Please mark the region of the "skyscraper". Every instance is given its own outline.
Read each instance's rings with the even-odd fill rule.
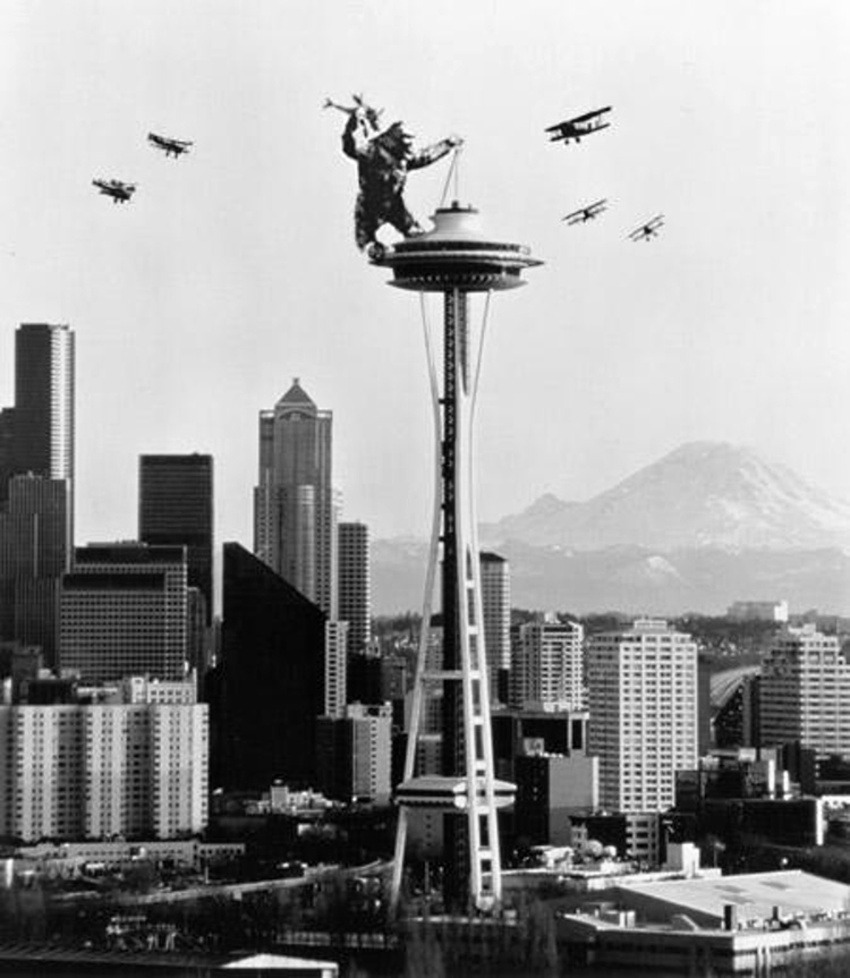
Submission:
[[[31,474],[12,476],[8,483],[8,499],[5,508],[0,510],[0,636],[41,646],[47,666],[56,666],[58,601],[61,576],[70,568],[71,544],[70,481]]]
[[[371,636],[371,600],[368,526],[359,522],[339,522],[338,527],[338,589],[339,619],[348,622],[348,649],[350,654],[361,654],[368,644]]]
[[[139,461],[139,541],[154,545],[184,545],[187,549],[188,571],[188,586],[200,589],[206,603],[206,620],[209,625],[213,612],[213,461],[211,455],[192,454],[188,455],[141,455]]]
[[[318,409],[295,378],[291,387],[280,399],[272,410],[261,411],[259,418],[259,474],[254,496],[255,512],[254,553],[334,620],[337,616],[336,597],[336,532],[332,480],[332,412]]]
[[[75,551],[74,571],[63,578],[60,609],[59,658],[61,667],[78,669],[86,681],[112,681],[134,673],[174,681],[184,677],[187,654],[187,572],[185,546],[151,546],[132,542],[86,546]]]
[[[230,789],[267,787],[277,777],[297,786],[314,785],[316,718],[327,712],[325,645],[327,638],[327,617],[323,611],[262,561],[235,543],[224,543],[223,621],[221,658],[211,678],[213,785]]]
[[[14,470],[13,458],[14,446],[14,408],[9,407],[0,409],[0,505],[4,502],[7,495],[8,481]]]
[[[343,715],[347,701],[348,623],[343,621],[334,621],[328,620],[325,624],[325,637],[323,653],[324,659],[324,715],[338,717]]]
[[[24,323],[16,331],[15,362],[15,404],[13,418],[13,444],[12,459],[14,472],[31,472],[54,479],[74,479],[74,416],[75,350],[73,330],[67,325]]]
[[[589,636],[586,647],[590,718],[588,734],[588,752],[599,757],[600,805],[607,810],[629,813],[658,813],[675,804],[675,771],[697,767],[697,646],[688,634],[678,632],[660,620],[640,619],[629,628]]]
[[[511,665],[510,626],[510,573],[508,560],[495,553],[482,550],[480,554],[480,564],[483,620],[491,702],[496,703],[505,701],[500,694],[499,681],[500,674],[505,676]]]
[[[74,334],[68,325],[21,324],[15,334],[15,406],[0,411],[0,637],[42,645],[47,664],[55,664],[56,613],[59,577],[67,568],[73,536],[74,416]],[[26,476],[25,480],[13,480],[16,475]]]
[[[789,627],[774,640],[773,647],[764,661],[760,686],[761,744],[766,747],[779,746],[798,741],[805,747],[814,750],[819,758],[850,753],[850,667],[841,651],[838,637],[821,634],[811,623],[800,628]]]
[[[536,709],[580,711],[586,708],[586,694],[584,682],[583,628],[579,623],[570,621],[561,624],[554,616],[547,616],[547,621],[522,624],[518,629],[517,644],[511,659],[511,705],[520,709]]]

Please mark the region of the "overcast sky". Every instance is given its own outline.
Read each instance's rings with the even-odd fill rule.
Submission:
[[[214,455],[218,538],[251,544],[251,496],[257,469],[257,418],[298,378],[317,404],[334,412],[334,479],[344,495],[344,517],[369,522],[375,537],[428,532],[432,423],[416,296],[386,288],[387,272],[369,266],[353,245],[354,164],[339,151],[344,116],[321,106],[326,96],[348,103],[352,91],[385,108],[384,121],[403,119],[422,144],[456,132],[466,139],[460,166],[460,198],[480,208],[485,228],[529,245],[546,264],[527,273],[528,286],[494,299],[477,418],[479,514],[489,520],[523,508],[544,492],[585,499],[688,440],[747,442],[834,493],[849,497],[850,197],[850,4],[812,0],[530,1],[141,0],[3,0],[0,17],[0,405],[12,404],[14,329],[20,321],[70,322],[77,335],[77,542],[135,536],[138,454],[198,451]],[[576,145],[549,144],[543,128],[563,118],[610,103],[612,127]],[[439,203],[448,169],[446,160],[410,176],[408,202],[423,221]],[[117,207],[90,186],[94,176],[138,181],[132,204]],[[145,144],[148,130],[196,141],[193,153],[175,162]],[[604,195],[611,209],[594,223],[567,228],[561,216]],[[626,232],[660,211],[667,216],[663,234],[649,244],[628,242]]]

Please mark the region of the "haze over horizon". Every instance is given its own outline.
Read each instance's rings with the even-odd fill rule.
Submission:
[[[529,287],[495,300],[484,358],[477,426],[479,516],[489,522],[520,511],[547,491],[563,499],[588,499],[684,443],[700,440],[750,444],[835,496],[850,497],[850,457],[840,451],[850,410],[847,259],[850,252],[850,120],[839,109],[850,97],[850,7],[826,2],[677,3],[667,0],[562,3],[538,0],[522,10],[486,3],[357,3],[203,0],[58,4],[13,0],[0,9],[0,121],[6,178],[1,184],[0,407],[13,403],[13,334],[18,322],[68,322],[77,334],[77,541],[128,538],[135,533],[139,454],[200,451],[215,456],[217,539],[250,543],[259,410],[273,406],[296,375],[319,407],[334,411],[335,480],[344,494],[344,518],[364,520],[376,538],[428,534],[432,438],[424,352],[416,300],[385,287],[386,273],[368,266],[353,244],[354,165],[340,153],[341,114],[320,109],[327,95],[345,104],[354,90],[408,124],[422,145],[455,131],[465,137],[459,195],[481,209],[484,226],[529,245],[546,264],[528,274]],[[544,127],[570,115],[611,104],[611,128],[568,147],[548,143]],[[448,164],[411,174],[407,198],[423,219],[439,202]],[[130,205],[114,206],[90,187],[94,176],[136,180],[140,188]],[[149,130],[195,141],[191,155],[170,161],[144,143]],[[578,205],[605,196],[611,209],[593,223],[567,228],[560,218]],[[661,236],[648,244],[628,242],[626,232],[659,211],[667,216]]]

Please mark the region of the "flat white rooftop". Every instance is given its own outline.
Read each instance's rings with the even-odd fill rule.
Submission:
[[[619,880],[619,891],[625,903],[629,903],[628,893],[632,893],[654,903],[668,905],[673,913],[692,913],[716,918],[718,926],[722,926],[725,905],[737,905],[740,919],[770,918],[774,907],[779,907],[783,916],[804,915],[808,917],[849,911],[850,905],[850,886],[797,870],[723,876],[716,878],[679,879],[645,883]]]
[[[294,972],[313,975],[317,978],[337,978],[339,971],[339,966],[334,962],[330,962],[264,953],[234,960],[221,966],[221,970],[253,971],[283,975]]]

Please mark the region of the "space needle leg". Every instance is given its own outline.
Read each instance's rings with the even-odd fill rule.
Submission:
[[[403,781],[413,778],[415,773],[417,748],[421,726],[426,683],[425,678],[431,641],[431,622],[433,614],[435,582],[438,562],[441,524],[441,426],[440,393],[434,346],[425,294],[420,292],[420,302],[429,378],[434,428],[434,482],[432,502],[432,525],[416,666],[411,713],[409,721]],[[402,804],[399,808],[390,898],[391,912],[396,913],[402,882],[408,819],[407,807]]]
[[[454,413],[455,419],[454,509],[456,613],[460,663],[462,675],[462,730],[463,771],[466,781],[469,896],[479,910],[491,910],[501,895],[497,818],[495,808],[493,752],[490,732],[489,681],[486,656],[474,490],[473,422],[488,302],[479,331],[478,351],[473,364],[467,294],[455,289],[447,298],[447,320],[453,319],[457,335],[453,350],[455,381]]]

